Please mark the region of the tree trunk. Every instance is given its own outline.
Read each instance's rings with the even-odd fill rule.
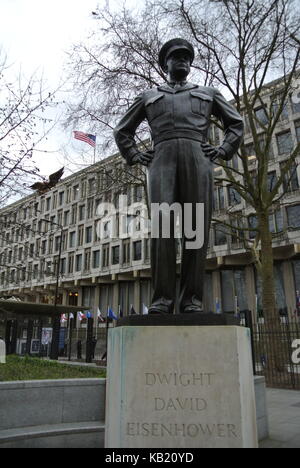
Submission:
[[[266,379],[268,384],[273,384],[278,380],[279,374],[285,372],[285,366],[288,362],[288,351],[285,343],[282,339],[282,327],[279,314],[276,305],[274,274],[274,262],[272,244],[272,235],[269,228],[269,222],[268,213],[263,213],[259,215],[259,226],[261,238],[261,267],[262,289],[262,297],[264,320],[264,338],[265,344],[264,346],[266,362]]]

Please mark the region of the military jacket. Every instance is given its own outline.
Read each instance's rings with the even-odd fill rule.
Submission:
[[[146,119],[150,127],[154,145],[162,141],[174,138],[187,138],[203,142],[207,141],[212,114],[223,123],[224,131],[224,140],[221,146],[225,153],[225,158],[230,159],[238,149],[243,136],[243,122],[241,117],[232,105],[228,103],[219,91],[211,87],[200,86],[189,83],[177,89],[166,84],[146,91],[137,97],[117,126],[114,131],[115,139],[121,153],[130,165],[138,150],[134,138],[135,132],[142,121]]]

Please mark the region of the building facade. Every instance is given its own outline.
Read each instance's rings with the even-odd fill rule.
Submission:
[[[0,210],[0,297],[17,296],[28,302],[53,303],[57,284],[59,288],[59,304],[88,306],[95,315],[98,307],[105,317],[108,306],[127,315],[132,305],[137,313],[142,313],[143,305],[149,306],[151,299],[150,245],[149,235],[141,234],[147,202],[144,177],[134,172],[142,169],[126,167],[120,155],[116,154],[63,180],[52,190],[43,194],[34,194]],[[228,220],[234,213],[242,213],[247,220],[249,229],[255,225],[255,218],[249,206],[227,182],[216,184],[214,195],[214,219],[211,230],[208,256],[204,306],[207,311],[233,313],[247,309],[257,313],[261,307],[261,286],[250,254],[235,232],[220,228],[220,221]],[[282,196],[269,220],[271,229],[275,235],[273,243],[277,305],[282,315],[295,313],[297,292],[300,288],[300,166],[295,165],[281,190]],[[268,184],[272,187],[280,173],[282,165],[300,140],[300,105],[289,99],[283,110],[271,145],[268,175]],[[245,114],[245,145],[250,168],[254,178],[257,162],[247,119]],[[215,126],[212,131],[212,140],[216,145],[222,139],[221,133]],[[242,170],[241,161],[236,155],[230,163],[233,167]],[[128,210],[120,210],[121,196],[127,196]],[[215,175],[222,178],[223,170],[221,166],[215,165]],[[259,107],[256,111],[258,118],[266,118]],[[178,273],[180,268],[180,245],[178,241]],[[111,207],[116,207],[112,220]],[[254,235],[249,230],[246,236]],[[129,184],[128,171],[131,178]]]

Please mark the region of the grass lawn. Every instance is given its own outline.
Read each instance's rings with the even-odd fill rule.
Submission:
[[[0,364],[0,382],[9,381],[32,380],[64,379],[81,378],[101,378],[105,377],[105,371],[102,369],[98,369],[93,367],[75,366],[68,365],[36,358],[29,357],[27,356],[23,358],[15,355],[9,355],[6,360],[6,364]]]

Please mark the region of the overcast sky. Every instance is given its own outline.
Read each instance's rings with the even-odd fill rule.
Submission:
[[[51,88],[55,88],[62,77],[63,71],[63,64],[66,58],[65,53],[73,43],[77,43],[86,36],[96,23],[91,13],[95,10],[98,4],[103,4],[106,0],[0,0],[0,44],[6,53],[10,64],[14,64],[17,70],[21,67],[23,73],[29,76],[36,71],[43,72]],[[71,133],[66,133],[59,129],[53,135],[45,145],[45,149],[51,151],[51,153],[41,155],[35,154],[34,158],[43,175],[47,175],[60,168],[62,159],[59,155],[61,146],[66,145],[71,152],[73,144],[79,150],[84,149],[91,152],[92,158],[93,149],[84,143],[73,140]]]

